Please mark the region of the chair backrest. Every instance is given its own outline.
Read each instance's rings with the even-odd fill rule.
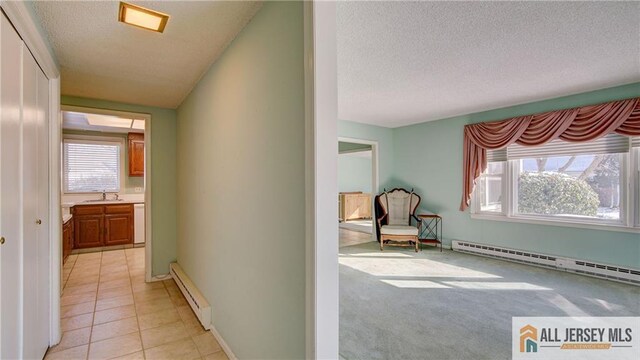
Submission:
[[[389,225],[410,225],[411,215],[414,215],[421,199],[418,195],[401,188],[396,188],[390,191],[382,193],[378,198],[379,204],[383,213],[388,215],[386,223]]]

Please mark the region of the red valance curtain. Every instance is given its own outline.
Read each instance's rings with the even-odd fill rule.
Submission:
[[[630,99],[583,107],[549,112],[518,117],[495,122],[482,123],[465,126],[464,131],[463,166],[463,190],[460,210],[464,211],[468,207],[476,180],[487,167],[487,150],[502,149],[514,143],[526,146],[542,145],[547,142],[558,138],[569,142],[583,142],[593,140],[610,133],[615,133],[627,136],[640,136],[640,98]]]

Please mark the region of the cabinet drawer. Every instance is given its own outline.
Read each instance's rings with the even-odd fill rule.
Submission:
[[[124,204],[122,205],[108,205],[104,207],[106,215],[107,214],[127,214],[132,212],[134,207],[130,204]]]
[[[73,207],[73,214],[76,215],[98,215],[103,214],[103,206],[95,205],[77,205]]]

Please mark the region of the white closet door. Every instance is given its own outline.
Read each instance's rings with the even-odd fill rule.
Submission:
[[[0,235],[6,239],[0,247],[0,359],[14,359],[22,357],[20,352],[22,331],[21,322],[21,273],[20,269],[21,249],[21,187],[20,164],[21,88],[21,59],[23,43],[5,16],[0,14],[0,178]]]
[[[34,359],[38,358],[35,353],[36,349],[28,344],[33,340],[33,336],[38,326],[37,312],[38,292],[38,285],[37,230],[36,226],[37,214],[37,147],[37,87],[36,66],[27,49],[23,48],[23,113],[22,124],[23,128],[22,151],[22,178],[23,224],[23,314],[23,333],[24,349],[23,358]]]
[[[39,176],[41,166],[39,152],[40,145],[39,122],[40,115],[38,97],[39,93],[38,84],[38,78],[41,71],[28,49],[23,47],[22,61],[23,69],[22,164],[23,237],[23,359],[39,359],[43,357],[48,347],[48,336],[43,338],[41,328],[48,329],[49,319],[43,317],[47,315],[42,309],[42,305],[47,303],[49,281],[47,276],[48,262],[46,254],[48,250],[48,244],[40,229],[46,227],[42,220],[42,214],[40,197]],[[47,248],[43,253],[42,249],[46,244]]]

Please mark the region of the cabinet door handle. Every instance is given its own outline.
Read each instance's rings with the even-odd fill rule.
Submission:
[[[5,238],[4,237],[0,237],[0,245],[4,244],[5,242]]]
[[[36,222],[37,225],[41,225],[42,224],[42,220],[41,219],[37,219]]]

